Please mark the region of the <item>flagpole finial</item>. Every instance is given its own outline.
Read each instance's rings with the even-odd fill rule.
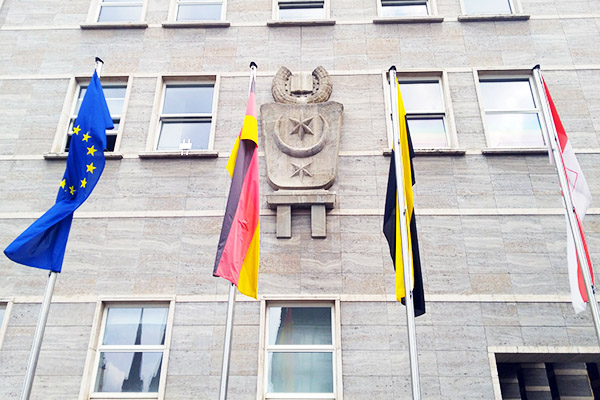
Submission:
[[[255,67],[253,68],[258,68],[257,64],[256,63],[252,61],[251,63],[250,61],[250,66],[249,66],[250,68]]]
[[[397,70],[395,66],[396,65],[392,65],[388,70],[386,74],[388,82],[388,83],[390,82],[390,78],[391,72],[392,71],[396,72]]]
[[[95,62],[98,63],[98,62],[104,64],[104,62],[101,58],[97,57],[95,57]]]
[[[533,70],[537,69],[540,70],[540,64],[535,65],[532,69]]]

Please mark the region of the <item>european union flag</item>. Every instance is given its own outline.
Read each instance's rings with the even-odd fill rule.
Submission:
[[[105,165],[104,150],[106,146],[106,129],[113,129],[113,124],[98,75],[95,71],[86,91],[77,117],[74,123],[67,161],[67,165],[54,206],[30,226],[3,251],[7,257],[18,263],[33,267],[57,272],[61,271],[66,246],[74,211],[88,198],[99,179]]]

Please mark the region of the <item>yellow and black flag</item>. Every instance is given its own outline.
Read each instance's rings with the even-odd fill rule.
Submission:
[[[400,150],[393,148],[390,165],[386,197],[383,232],[388,242],[392,259],[394,263],[396,282],[396,295],[398,300],[405,304],[405,291],[403,269],[402,247],[400,237],[400,224],[399,217],[403,214],[398,208],[395,156],[394,152],[399,150],[402,164],[398,170],[403,173],[404,191],[408,237],[408,247],[411,254],[413,283],[413,293],[415,316],[419,316],[425,313],[425,305],[422,276],[417,234],[416,223],[413,206],[413,186],[415,182],[412,161],[414,154],[406,117],[406,113],[402,99],[399,86],[396,81],[398,96],[399,133]]]

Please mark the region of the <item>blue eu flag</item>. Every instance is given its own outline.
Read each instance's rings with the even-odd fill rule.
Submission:
[[[66,246],[74,211],[88,198],[99,179],[105,165],[104,150],[106,146],[106,129],[113,129],[113,124],[100,82],[95,71],[84,96],[77,118],[74,123],[65,173],[61,182],[55,204],[42,216],[31,225],[4,250],[7,257],[18,263],[33,267],[57,272],[61,271]]]

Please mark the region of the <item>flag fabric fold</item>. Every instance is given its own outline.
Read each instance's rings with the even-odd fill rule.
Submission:
[[[395,152],[399,151],[402,164],[398,170],[403,174],[404,182],[404,194],[406,210],[406,221],[408,229],[408,247],[411,254],[410,259],[413,265],[407,266],[412,269],[413,283],[413,299],[415,316],[419,316],[425,313],[425,303],[420,259],[419,252],[416,222],[413,205],[413,186],[415,182],[412,160],[414,154],[406,117],[406,113],[397,81],[399,126],[394,128],[399,130],[400,149],[392,148],[392,152],[388,180],[385,205],[383,231],[389,245],[391,255],[395,270],[396,292],[397,299],[405,304],[405,294],[400,226],[400,218],[402,211],[398,209],[395,156]]]
[[[227,169],[232,179],[214,266],[213,275],[226,279],[237,286],[241,293],[253,298],[257,298],[259,250],[259,234],[260,230],[259,215],[260,204],[259,200],[258,144],[258,133],[256,113],[255,83],[253,74],[243,126],[236,140],[227,165]]]
[[[593,281],[593,270],[582,225],[583,219],[592,199],[590,190],[588,185],[558,114],[545,81],[542,79],[545,94],[549,104],[553,123],[557,133],[559,148],[559,152],[561,156],[562,165],[557,165],[557,168],[563,168],[567,179],[567,183],[572,196],[574,211],[587,259],[591,276]],[[572,304],[577,314],[585,310],[588,299],[587,293],[577,255],[575,243],[567,219],[567,258],[571,296]]]
[[[55,204],[20,235],[4,250],[5,255],[15,262],[33,267],[57,272],[61,271],[66,246],[74,211],[88,198],[99,179],[105,165],[104,152],[106,145],[106,129],[113,129],[113,124],[98,75],[95,71],[86,90],[77,118],[74,123],[65,173],[60,184]]]

